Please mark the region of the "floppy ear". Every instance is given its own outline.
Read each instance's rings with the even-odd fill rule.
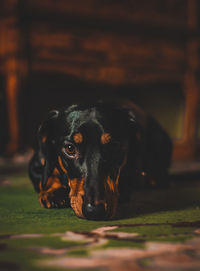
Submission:
[[[43,122],[39,128],[38,131],[38,137],[39,149],[40,149],[45,160],[44,164],[44,168],[41,182],[42,186],[42,188],[44,188],[46,184],[48,179],[51,175],[55,167],[56,161],[56,153],[54,147],[54,136],[56,132],[56,124],[58,119],[59,113],[59,111],[55,110],[49,112],[47,117]]]
[[[55,122],[57,119],[59,115],[59,111],[57,110],[53,110],[48,113],[47,117],[40,126],[38,130],[38,139],[43,141],[43,144],[46,141],[48,134],[53,133],[56,127],[55,126]]]
[[[143,129],[137,118],[133,112],[129,110],[128,113],[128,118],[130,133],[131,136],[136,136],[139,140],[143,134]]]
[[[140,123],[140,120],[138,119],[137,118],[133,112],[129,110],[128,113],[129,129],[130,137],[130,141],[132,142],[131,146],[132,150],[131,150],[137,157],[137,165],[139,173],[140,174],[145,172],[145,146],[146,142],[145,135],[145,129],[143,123]]]

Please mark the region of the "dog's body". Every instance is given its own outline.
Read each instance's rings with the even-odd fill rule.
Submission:
[[[89,219],[108,219],[114,216],[118,201],[128,201],[132,192],[135,187],[139,187],[145,184],[150,185],[154,180],[158,184],[162,185],[166,180],[171,157],[172,145],[168,136],[155,120],[146,114],[131,102],[125,102],[116,103],[108,102],[98,102],[94,104],[78,105],[74,105],[62,112],[54,111],[50,112],[48,118],[44,121],[39,130],[38,137],[38,147],[30,163],[29,170],[29,174],[36,191],[39,193],[39,200],[42,206],[49,208],[58,207],[67,207],[71,205],[77,216]]]

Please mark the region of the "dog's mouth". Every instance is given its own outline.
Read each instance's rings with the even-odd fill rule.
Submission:
[[[104,181],[104,199],[98,200],[91,202],[87,200],[84,189],[84,178],[80,179],[76,178],[72,179],[69,180],[70,191],[69,195],[70,199],[70,203],[72,208],[77,216],[81,218],[85,218],[91,220],[107,220],[113,218],[115,214],[117,209],[118,195],[118,183],[119,175],[116,175],[118,176],[114,179],[109,176],[106,177]]]

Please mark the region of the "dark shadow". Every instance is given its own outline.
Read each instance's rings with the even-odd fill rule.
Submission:
[[[118,208],[116,219],[132,218],[137,216],[159,212],[170,211],[182,210],[193,207],[198,208],[200,213],[200,177],[196,174],[192,175],[194,176],[188,175],[189,179],[186,179],[186,176],[183,176],[181,183],[179,177],[177,180],[177,176],[172,176],[172,180],[170,182],[169,187],[165,188],[160,188],[140,190],[133,192],[131,201],[125,204],[121,204]],[[198,180],[196,179],[197,175],[199,178]]]

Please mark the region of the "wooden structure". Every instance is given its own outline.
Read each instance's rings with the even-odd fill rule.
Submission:
[[[181,138],[174,140],[174,151],[173,156],[175,160],[194,160],[200,156],[198,152],[197,123],[199,96],[199,83],[197,79],[197,72],[199,68],[199,59],[198,52],[199,48],[198,29],[198,5],[197,0],[169,0],[111,1],[89,0],[82,1],[64,0],[57,1],[51,0],[1,0],[2,7],[0,13],[0,57],[2,61],[0,65],[0,71],[5,79],[5,87],[8,117],[9,121],[9,138],[8,151],[12,153],[18,150],[20,133],[19,132],[19,96],[24,80],[35,72],[40,73],[47,72],[51,74],[57,73],[75,77],[82,80],[113,86],[132,86],[145,85],[148,90],[148,85],[158,83],[163,86],[170,83],[179,86],[184,93],[185,103],[183,131]]]

